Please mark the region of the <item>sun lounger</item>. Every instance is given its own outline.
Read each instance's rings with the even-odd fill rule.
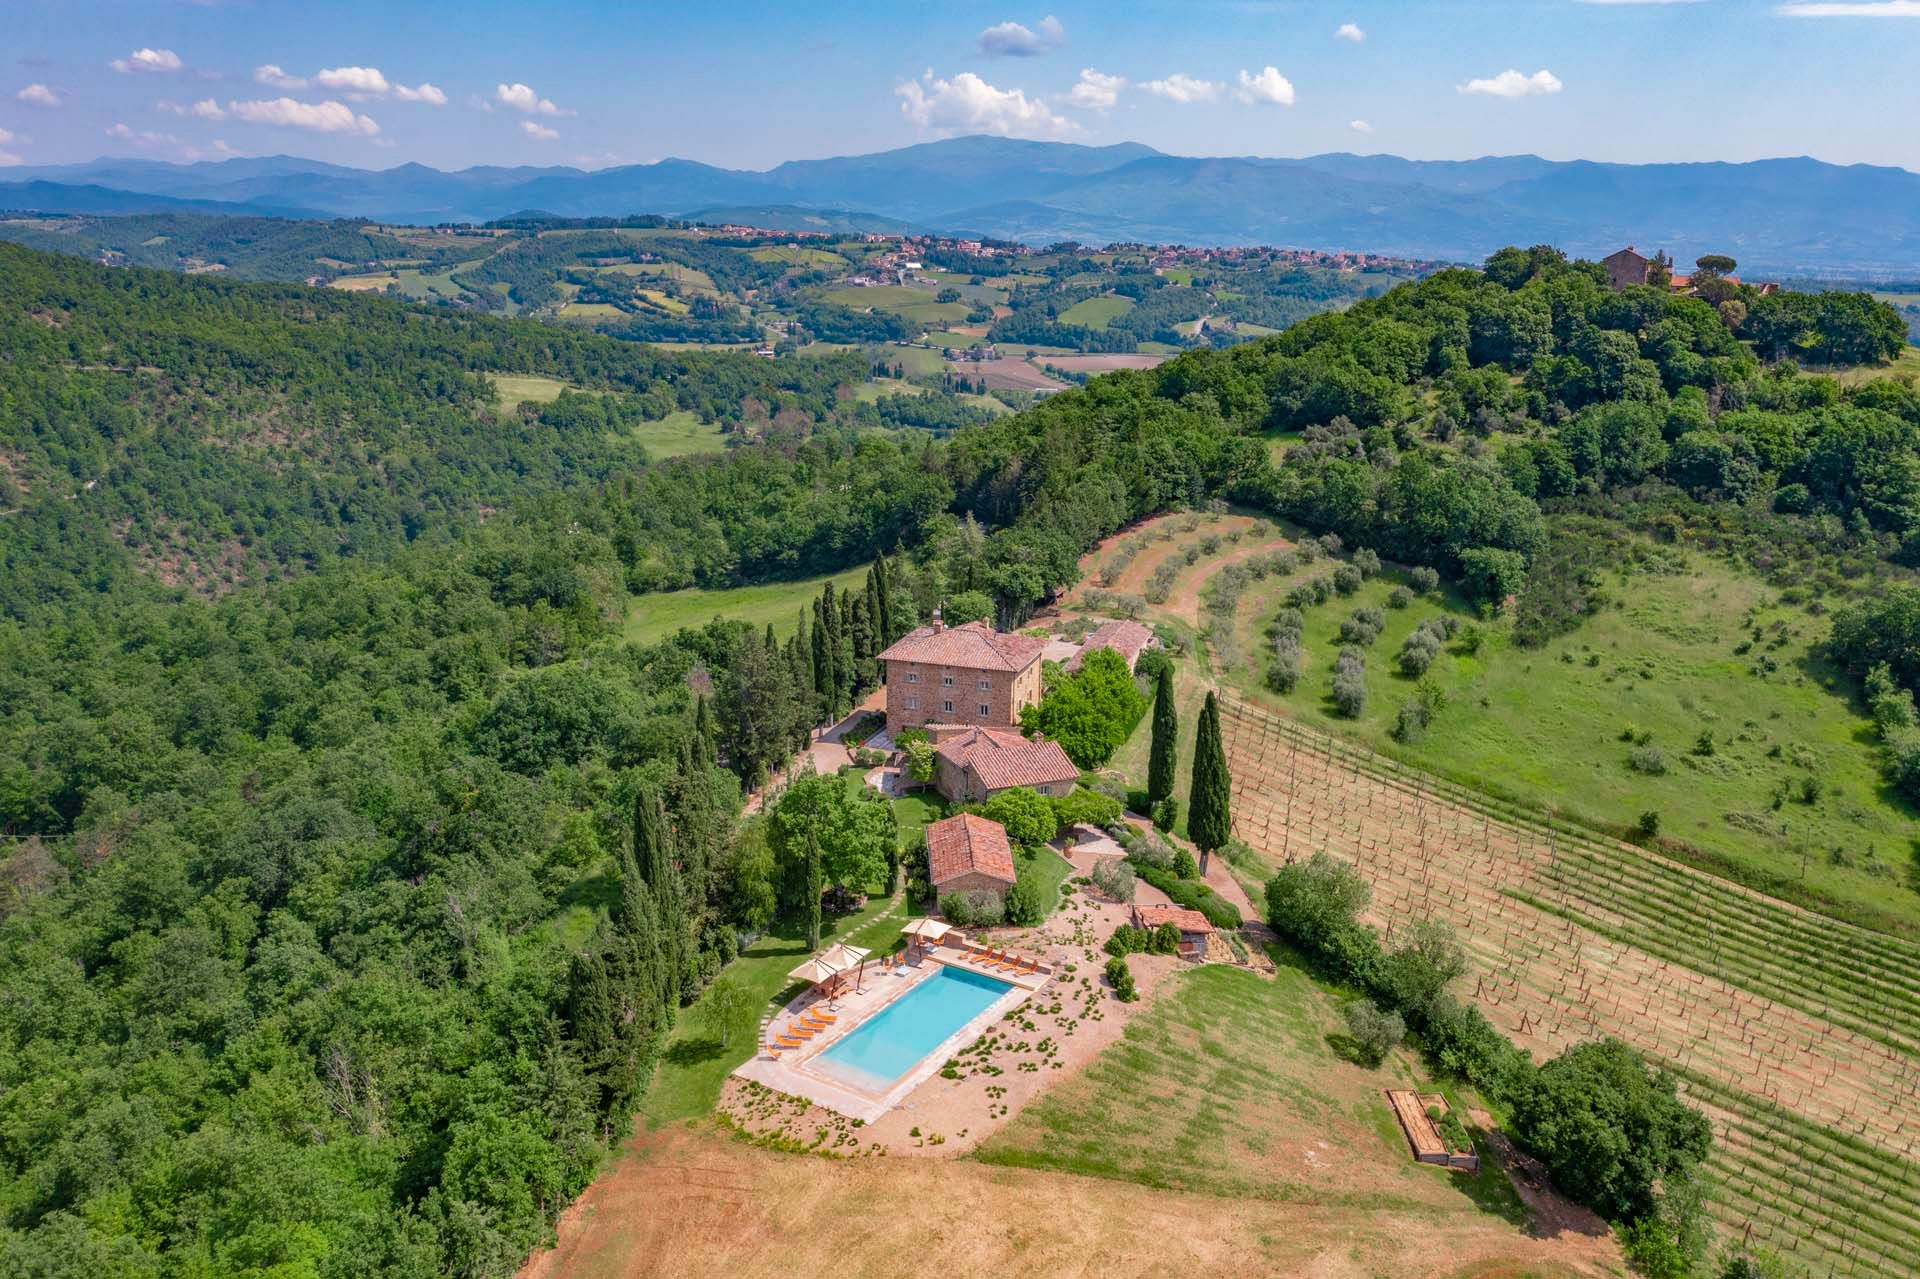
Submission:
[[[1039,960],[1035,959],[1031,959],[1014,975],[1021,976],[1032,975],[1037,969]]]
[[[796,1020],[790,1023],[785,1033],[794,1036],[805,1038],[817,1033],[816,1028],[808,1026],[804,1023]]]
[[[996,952],[990,949],[984,949],[977,952],[973,958],[973,962],[982,966],[989,966],[997,961]]]
[[[1009,955],[995,965],[997,969],[1010,972],[1017,969],[1021,962],[1018,956]]]
[[[783,1035],[776,1037],[776,1043],[781,1047],[785,1049],[797,1049],[803,1046],[803,1041],[799,1039]]]
[[[837,1015],[818,1008],[811,1009],[808,1015],[816,1019],[830,1024],[837,1020]]]

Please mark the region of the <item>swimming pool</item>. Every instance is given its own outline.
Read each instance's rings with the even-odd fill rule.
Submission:
[[[985,975],[945,965],[816,1056],[808,1067],[846,1083],[871,1092],[884,1092],[961,1027],[1015,987]]]

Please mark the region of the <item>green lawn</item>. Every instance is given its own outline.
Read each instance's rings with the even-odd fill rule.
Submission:
[[[1920,347],[1908,343],[1895,360],[1883,364],[1850,366],[1839,368],[1810,367],[1807,371],[1829,374],[1846,386],[1856,386],[1879,377],[1920,377]]]
[[[1082,300],[1060,314],[1059,323],[1089,328],[1105,328],[1115,319],[1128,313],[1134,306],[1133,299],[1122,296],[1098,296]]]
[[[1387,1086],[1432,1087],[1409,1052],[1397,1051],[1376,1071],[1342,1059],[1337,995],[1310,978],[1283,953],[1275,979],[1217,964],[1187,969],[1079,1076],[1056,1083],[975,1153],[982,1162],[1115,1179],[1157,1188],[1275,1201],[1298,1200],[1385,1209],[1487,1211],[1520,1224],[1527,1215],[1491,1160],[1482,1174],[1469,1178],[1414,1163],[1382,1093]],[[1295,1147],[1303,1135],[1319,1138],[1319,1157],[1303,1166]]]
[[[1403,746],[1389,736],[1397,711],[1416,689],[1394,661],[1405,637],[1421,620],[1445,608],[1470,621],[1459,603],[1423,600],[1404,610],[1386,610],[1387,627],[1367,652],[1368,699],[1358,720],[1339,718],[1329,698],[1340,623],[1359,605],[1381,605],[1395,582],[1384,576],[1308,612],[1301,683],[1282,698],[1260,685],[1268,659],[1262,624],[1279,605],[1278,590],[1259,616],[1242,617],[1242,664],[1222,674],[1250,695],[1312,725],[1354,737],[1428,771],[1598,825],[1623,829],[1649,810],[1660,814],[1662,834],[1684,840],[1737,876],[1772,876],[1825,899],[1834,912],[1870,924],[1920,924],[1920,897],[1906,886],[1915,830],[1913,812],[1882,780],[1871,727],[1852,702],[1848,684],[1816,652],[1828,622],[1780,602],[1762,583],[1702,556],[1682,554],[1672,574],[1639,573],[1608,584],[1620,606],[1604,609],[1573,633],[1532,651],[1513,646],[1506,622],[1482,623],[1484,646],[1470,656],[1457,641],[1428,672],[1447,702],[1421,741]],[[1629,729],[1661,750],[1667,771],[1654,774],[1629,767]],[[1811,777],[1821,789],[1809,800],[1799,788]],[[1712,754],[1699,752],[1701,733],[1713,734]],[[1755,672],[1764,657],[1775,669]]]
[[[1072,873],[1072,864],[1051,848],[1041,848],[1031,852],[1021,848],[1016,854],[1016,872],[1021,878],[1033,878],[1040,888],[1042,900],[1046,902],[1048,916],[1059,905],[1061,887]]]
[[[714,590],[695,588],[639,596],[631,600],[623,634],[630,643],[651,644],[682,628],[702,626],[717,617],[742,620],[762,628],[770,622],[782,637],[794,631],[800,608],[809,607],[825,582],[832,579],[838,589],[863,585],[867,569],[864,565],[835,574],[793,581]]]
[[[501,374],[485,374],[486,378],[494,385],[499,399],[500,412],[510,414],[522,403],[546,404],[554,401],[564,389],[580,390],[563,380],[537,375]]]
[[[741,1013],[726,1029],[725,1043],[705,1012],[706,996],[680,1011],[641,1109],[650,1127],[699,1117],[711,1111],[728,1074],[757,1051],[759,1018],[799,994],[800,987],[786,975],[807,956],[804,921],[781,921],[724,970],[723,976],[741,986],[749,996]],[[890,899],[880,895],[855,915],[823,921],[822,946],[843,941],[869,948],[876,958],[894,949],[909,916]]]
[[[655,460],[704,452],[719,452],[725,449],[727,437],[718,424],[704,422],[688,410],[676,410],[665,418],[640,425],[632,434],[647,450],[649,457]]]
[[[822,249],[794,246],[769,246],[751,250],[748,256],[757,261],[765,263],[780,263],[804,267],[829,266],[847,266],[847,259],[836,253]]]

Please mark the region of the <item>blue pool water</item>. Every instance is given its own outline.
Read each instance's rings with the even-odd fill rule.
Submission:
[[[872,1092],[884,1092],[957,1030],[1007,992],[1012,985],[979,973],[943,966],[815,1057],[809,1066],[829,1076]]]

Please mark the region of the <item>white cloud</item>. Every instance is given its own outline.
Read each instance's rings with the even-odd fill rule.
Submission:
[[[181,149],[182,157],[190,161],[232,158],[242,153],[223,140],[216,139],[206,147],[188,146]]]
[[[284,89],[301,89],[307,87],[308,82],[306,78],[288,74],[276,64],[264,64],[255,68],[252,78],[258,83],[272,87]]]
[[[0,126],[0,145],[4,145],[9,144],[15,141],[16,135],[4,128]]]
[[[1175,73],[1163,79],[1145,82],[1141,87],[1151,94],[1179,103],[1190,103],[1212,101],[1218,98],[1223,88],[1223,84],[1189,76],[1183,73]]]
[[[113,69],[121,74],[144,73],[176,73],[184,70],[184,63],[176,53],[168,49],[156,49],[143,47],[134,51],[126,58],[113,60],[110,64]]]
[[[1016,21],[1005,21],[985,29],[976,37],[976,47],[981,54],[990,57],[1040,57],[1064,45],[1066,37],[1064,28],[1057,18],[1049,15],[1039,23],[1037,32]]]
[[[1813,0],[1791,0],[1776,7],[1776,12],[1784,16],[1808,18],[1817,17],[1920,18],[1920,0],[1866,0],[1850,3],[1817,2]]]
[[[238,119],[254,124],[294,128],[323,133],[351,133],[370,137],[379,134],[379,125],[364,114],[358,114],[341,102],[329,100],[318,103],[304,103],[285,97],[268,100],[230,101],[227,109]]]
[[[136,131],[123,122],[117,122],[106,130],[106,136],[119,140],[132,142],[144,146],[174,145],[179,140],[170,134],[154,131]]]
[[[314,83],[322,87],[364,97],[384,97],[393,88],[378,68],[358,66],[344,66],[320,70],[313,78]]]
[[[935,78],[930,71],[919,80],[897,85],[895,92],[901,99],[901,113],[917,126],[965,132],[985,132],[1004,136],[1057,137],[1073,132],[1078,126],[1052,112],[1041,100],[1028,98],[1020,89],[998,89],[970,71],[961,73],[949,80]]]
[[[416,102],[423,102],[436,106],[443,106],[447,104],[448,98],[444,91],[429,82],[423,82],[413,89],[403,85],[394,85],[394,95],[399,101]]]
[[[1235,95],[1244,103],[1292,106],[1295,101],[1295,87],[1274,67],[1269,65],[1256,75],[1242,69],[1238,74],[1238,88]]]
[[[62,101],[56,92],[43,83],[32,83],[17,92],[15,96],[18,101],[30,105],[47,108],[56,108],[62,105]]]
[[[556,141],[560,136],[558,131],[531,120],[521,121],[520,127],[523,133],[530,138],[537,141]]]
[[[163,99],[154,104],[157,110],[184,117],[190,115],[201,119],[217,121],[226,118],[226,113],[215,100],[208,98],[186,105],[174,101]]]
[[[1081,109],[1108,110],[1116,104],[1119,93],[1128,86],[1124,76],[1104,74],[1092,68],[1081,68],[1078,80],[1063,98],[1068,105]]]
[[[1367,38],[1363,29],[1353,22],[1346,22],[1335,30],[1335,38],[1355,43],[1361,43]]]
[[[502,105],[524,113],[551,116],[571,115],[573,112],[559,108],[551,100],[541,97],[528,85],[517,82],[511,85],[505,84],[496,85],[495,100]]]
[[[1356,119],[1349,122],[1348,126],[1350,130],[1363,134],[1371,134],[1375,132],[1374,126],[1364,119]]]
[[[1542,69],[1528,76],[1515,69],[1508,69],[1491,78],[1474,78],[1457,88],[1463,94],[1482,95],[1511,98],[1556,94],[1562,91],[1563,83],[1548,70]]]

